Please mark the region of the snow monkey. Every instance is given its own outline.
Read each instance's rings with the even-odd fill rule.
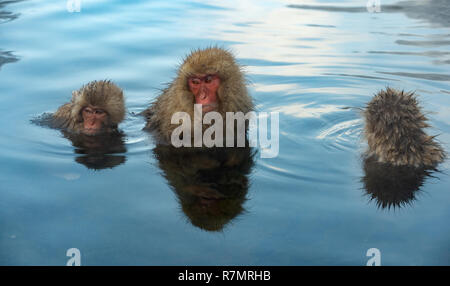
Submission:
[[[434,139],[435,136],[430,136],[425,133],[424,129],[428,127],[427,120],[428,120],[422,112],[414,93],[410,92],[398,91],[392,88],[388,88],[377,93],[374,97],[367,105],[363,113],[365,120],[365,136],[368,142],[369,149],[367,153],[368,156],[375,156],[378,162],[387,163],[397,166],[407,166],[433,168],[445,159],[445,154],[442,148]]]
[[[112,132],[116,130],[119,123],[124,119],[125,111],[123,92],[119,87],[110,81],[102,80],[90,82],[82,87],[78,91],[74,91],[70,102],[63,105],[53,114],[53,126],[69,132],[80,133],[87,135],[95,135]]]
[[[190,55],[187,56],[179,68],[176,77],[156,100],[143,113],[147,120],[145,129],[150,130],[155,130],[165,141],[170,142],[172,131],[180,125],[175,124],[171,124],[171,119],[174,113],[179,112],[184,112],[189,115],[193,127],[194,113],[194,104],[202,104],[202,115],[212,111],[220,113],[225,124],[226,112],[241,112],[245,114],[253,109],[253,102],[247,91],[245,78],[241,67],[237,64],[235,59],[230,52],[218,47],[205,48],[207,49],[193,51]]]

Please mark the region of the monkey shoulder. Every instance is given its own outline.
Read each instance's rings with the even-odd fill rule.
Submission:
[[[58,109],[53,115],[52,127],[57,128],[61,128],[68,129],[74,126],[75,124],[76,119],[72,117],[72,110],[74,106],[73,102],[69,102],[59,107]]]

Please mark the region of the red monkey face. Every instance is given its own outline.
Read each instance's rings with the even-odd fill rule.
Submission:
[[[220,85],[220,78],[216,75],[196,75],[189,78],[188,83],[190,91],[195,95],[195,104],[202,104],[202,110],[204,113],[215,110],[219,107],[218,106],[217,91]]]
[[[107,112],[102,109],[98,108],[95,106],[89,105],[82,110],[83,123],[83,127],[84,127],[83,133],[90,135],[93,135],[101,131],[106,125],[107,120],[108,116]]]

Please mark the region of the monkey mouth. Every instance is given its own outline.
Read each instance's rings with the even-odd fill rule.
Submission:
[[[105,132],[105,128],[93,127],[84,127],[82,133],[88,135],[92,136],[100,134],[104,132]]]
[[[84,128],[83,131],[84,134],[89,135],[95,135],[99,133],[100,133],[101,129],[93,128]]]
[[[99,121],[85,121],[84,123],[83,130],[82,132],[87,135],[95,135],[103,132],[105,128],[104,127]]]

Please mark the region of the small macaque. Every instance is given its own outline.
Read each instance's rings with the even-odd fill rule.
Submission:
[[[192,52],[184,61],[178,70],[177,76],[174,80],[152,104],[148,109],[143,112],[147,120],[145,129],[150,130],[156,130],[165,141],[170,142],[172,131],[180,125],[171,123],[172,116],[177,112],[186,112],[190,117],[192,127],[194,119],[194,104],[202,104],[202,115],[214,111],[220,113],[225,124],[226,112],[241,112],[246,113],[253,110],[253,103],[251,97],[248,95],[243,72],[231,53],[221,48],[214,47]]]
[[[420,107],[414,94],[388,88],[379,92],[367,105],[363,114],[365,118],[365,136],[368,142],[369,149],[366,155],[369,157],[374,156],[378,162],[391,164],[395,166],[408,166],[429,168],[433,168],[445,159],[445,154],[442,148],[434,139],[435,136],[430,136],[425,133],[425,128],[429,127],[427,120]]]
[[[110,81],[103,81],[92,81],[78,90],[73,92],[71,102],[63,105],[53,114],[53,126],[68,132],[77,133],[81,133],[87,135],[96,135],[104,133],[109,133],[117,130],[118,124],[124,119],[125,111],[123,92],[119,87]]]

